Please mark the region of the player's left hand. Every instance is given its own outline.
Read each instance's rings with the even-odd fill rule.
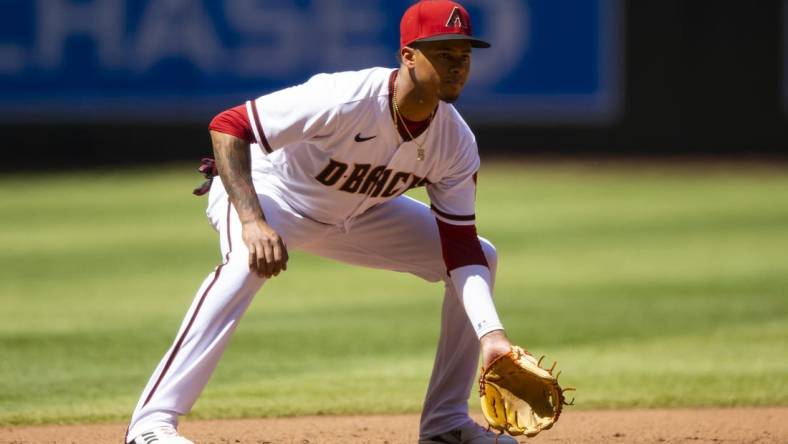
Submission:
[[[488,367],[490,363],[500,356],[507,354],[511,351],[511,343],[503,330],[495,330],[486,334],[480,339],[481,347],[482,362],[484,367]]]

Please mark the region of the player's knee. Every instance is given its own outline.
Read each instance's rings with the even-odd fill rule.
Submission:
[[[495,246],[488,240],[482,237],[478,237],[486,260],[488,264],[489,269],[492,276],[495,276],[497,268],[497,252]]]
[[[250,268],[249,261],[249,253],[245,246],[246,245],[235,245],[233,250],[226,254],[223,259],[222,270],[222,274],[230,275],[239,280],[254,280],[260,277]]]

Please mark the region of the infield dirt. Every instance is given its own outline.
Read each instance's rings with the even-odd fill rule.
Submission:
[[[780,443],[788,443],[788,407],[769,407],[765,408],[731,408],[642,410],[568,411],[554,428],[531,439],[520,438],[520,443]],[[329,416],[259,419],[193,421],[184,420],[180,428],[183,433],[200,444],[249,443],[254,444],[358,444],[365,443],[412,444],[417,442],[418,415],[399,415],[395,416]],[[94,425],[59,425],[32,427],[0,427],[0,444],[102,444],[122,442],[126,424],[98,424]]]

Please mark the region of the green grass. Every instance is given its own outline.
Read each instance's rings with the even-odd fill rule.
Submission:
[[[577,387],[577,408],[739,405],[788,405],[788,174],[780,169],[723,167],[691,168],[624,166],[489,164],[481,171],[478,198],[479,232],[496,244],[501,255],[496,299],[511,339],[560,362],[563,382]],[[206,200],[189,195],[200,179],[188,165],[161,169],[45,175],[10,175],[0,181],[0,424],[110,421],[127,419],[151,371],[171,342],[196,288],[219,260],[216,237],[203,216]],[[217,371],[194,410],[193,417],[233,417],[267,415],[418,412],[431,365],[442,290],[407,275],[355,268],[295,253],[287,273],[267,284],[247,313]]]

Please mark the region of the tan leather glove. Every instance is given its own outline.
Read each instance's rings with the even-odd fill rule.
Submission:
[[[562,389],[557,380],[559,372],[554,375],[555,363],[551,369],[541,368],[538,361],[521,347],[513,346],[511,352],[495,359],[486,369],[482,369],[479,383],[482,411],[490,426],[494,429],[514,435],[534,436],[543,430],[551,428],[561,414],[563,406],[572,404],[565,401],[564,392],[574,388]]]

